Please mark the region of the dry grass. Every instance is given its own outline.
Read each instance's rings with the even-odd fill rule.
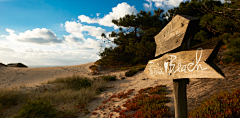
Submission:
[[[51,106],[57,111],[58,117],[73,118],[80,111],[79,108],[80,105],[83,105],[88,102],[88,101],[97,97],[97,91],[99,92],[98,90],[104,87],[104,81],[102,80],[98,81],[94,81],[90,79],[74,75],[73,76],[64,78],[58,78],[52,81],[48,81],[44,86],[36,87],[34,88],[36,89],[29,90],[25,92],[20,90],[16,88],[7,90],[8,89],[1,89],[0,92],[0,118],[10,117],[17,116],[18,114],[18,118],[21,110],[23,113],[28,111],[23,108],[23,106],[27,104],[30,105],[33,103],[37,103],[39,102],[39,98]],[[41,106],[40,106],[38,110],[39,110]],[[46,111],[42,111],[43,113]],[[22,85],[21,88],[23,87]],[[41,103],[44,104],[46,103]]]

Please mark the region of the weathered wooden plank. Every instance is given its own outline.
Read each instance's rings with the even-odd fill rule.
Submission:
[[[212,53],[214,49],[205,49],[199,48],[196,50],[187,51],[183,51],[176,53],[168,53],[161,57],[157,59],[151,60],[148,63],[144,71],[144,73],[148,75],[150,77],[148,78],[157,79],[170,79],[189,78],[224,78],[224,77],[223,73],[220,73],[210,66],[211,65],[214,64],[209,61],[207,62],[211,63],[210,65],[207,63],[206,62]]]
[[[157,47],[156,46],[156,51],[155,56],[157,56],[164,53],[172,50],[178,47],[189,38],[190,38],[191,35],[195,33],[194,31],[196,27],[197,26],[193,27],[192,26],[191,24],[198,24],[199,20],[198,18],[184,15],[176,15],[161,31],[161,32],[154,37]]]
[[[175,113],[175,118],[187,118],[188,114],[187,107],[187,100],[186,85],[189,84],[189,78],[184,78],[180,79],[175,79],[173,80],[174,90],[173,89],[174,93],[174,97]]]

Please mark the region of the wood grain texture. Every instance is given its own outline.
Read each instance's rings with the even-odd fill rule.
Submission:
[[[144,72],[149,78],[156,79],[170,79],[189,78],[219,78],[223,79],[224,77],[218,72],[208,64],[207,65],[206,61],[209,57],[213,51],[215,49],[202,49],[202,51],[199,47],[198,50],[184,51],[183,51],[176,53],[168,53],[161,57],[157,59],[151,60],[148,63],[144,71]]]
[[[194,27],[188,27],[192,24],[195,24],[199,22],[199,19],[195,17],[192,17],[184,15],[177,15],[159,32],[161,33],[157,34],[154,38],[157,46],[155,56],[165,53],[174,49],[178,47],[190,37],[193,33]]]
[[[188,117],[187,104],[187,100],[186,85],[189,84],[189,78],[181,78],[183,79],[179,79],[173,80],[174,92],[174,98],[175,114],[175,118],[186,118]]]

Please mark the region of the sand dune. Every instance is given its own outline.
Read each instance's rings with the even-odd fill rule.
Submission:
[[[74,74],[81,75],[88,75],[86,74],[90,71],[88,67],[93,64],[93,62],[85,64],[72,66],[54,67],[35,68],[26,68],[8,67],[0,67],[0,88],[10,88],[20,86],[31,86],[38,85],[49,80],[55,79],[55,78],[59,77],[63,77],[70,76]]]
[[[63,77],[70,76],[74,74],[78,75],[82,75],[88,77],[93,77],[99,75],[88,75],[88,72],[90,72],[89,66],[95,62],[85,64],[73,66],[56,67],[40,68],[20,68],[4,67],[0,67],[0,88],[10,88],[19,86],[23,85],[28,86],[33,86],[41,84],[43,82],[54,79],[58,77]],[[101,75],[117,75],[117,81],[113,81],[106,83],[110,86],[115,86],[112,88],[108,89],[100,94],[98,98],[89,102],[89,106],[86,108],[92,113],[98,107],[102,105],[102,101],[108,99],[111,95],[116,94],[122,92],[126,92],[130,89],[135,89],[135,92],[143,88],[152,87],[159,85],[166,85],[168,93],[167,97],[170,97],[171,101],[165,104],[170,107],[171,112],[175,113],[174,112],[173,85],[172,80],[150,79],[145,79],[148,78],[142,71],[136,74],[132,77],[127,77],[126,79],[122,80],[119,78],[123,77],[126,71],[113,71],[107,70],[109,71],[100,70]],[[190,83],[187,87],[188,109],[189,111],[198,106],[205,99],[209,98],[213,95],[221,90],[227,91],[231,91],[232,88],[240,88],[240,65],[230,65],[226,67],[220,67],[226,76],[226,79],[222,80],[220,79],[190,79]],[[97,118],[101,117],[102,118],[107,118],[112,111],[112,110],[105,109],[104,111],[96,111],[97,113],[96,115],[88,114],[89,115],[79,114],[79,118]],[[109,103],[110,107],[117,106],[122,106],[127,99],[116,99],[116,101]],[[114,114],[113,117],[118,116],[118,114]],[[130,98],[134,98],[134,95],[131,95]]]

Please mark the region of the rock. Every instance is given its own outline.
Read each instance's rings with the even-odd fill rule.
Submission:
[[[24,67],[29,68],[27,66],[21,63],[11,63],[6,65],[8,66],[6,67]]]
[[[0,67],[6,67],[8,66],[2,63],[0,63]]]

